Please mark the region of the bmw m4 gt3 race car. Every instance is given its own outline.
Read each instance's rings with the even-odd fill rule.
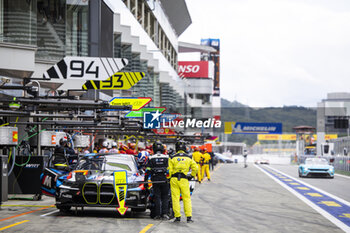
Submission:
[[[90,154],[79,159],[78,163],[75,169],[71,171],[58,187],[55,195],[57,208],[63,211],[67,211],[72,207],[116,207],[120,214],[123,216],[128,208],[136,212],[146,211],[147,207],[148,194],[148,190],[144,188],[144,176],[139,173],[134,156],[125,154],[116,154],[108,155]]]
[[[322,158],[307,158],[304,163],[305,164],[300,164],[298,169],[299,177],[321,176],[325,177],[334,178],[334,167],[331,165],[329,163],[326,159]]]

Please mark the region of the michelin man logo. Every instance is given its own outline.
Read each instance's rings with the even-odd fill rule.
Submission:
[[[146,129],[151,129],[160,128],[161,124],[160,123],[160,117],[162,114],[158,111],[156,112],[144,112],[144,122],[143,127]]]

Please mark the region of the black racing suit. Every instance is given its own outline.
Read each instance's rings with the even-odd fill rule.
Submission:
[[[75,165],[78,159],[78,157],[73,149],[69,147],[61,146],[57,146],[55,149],[54,153],[57,154],[61,154],[65,156],[67,158],[69,165]]]
[[[169,209],[169,190],[170,190],[168,181],[166,176],[168,171],[168,164],[169,156],[162,154],[155,154],[150,156],[145,177],[150,176],[152,182],[158,182],[153,184],[153,189],[155,205],[155,216],[168,215]]]

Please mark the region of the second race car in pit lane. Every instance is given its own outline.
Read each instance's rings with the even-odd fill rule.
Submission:
[[[298,171],[299,175],[299,177],[321,176],[325,177],[334,178],[334,167],[331,165],[329,163],[326,159],[322,158],[307,158],[304,163],[304,164],[299,165]]]
[[[144,176],[139,173],[134,156],[125,154],[103,155],[94,154],[80,158],[76,167],[66,178],[57,189],[56,196],[56,207],[62,211],[66,211],[73,207],[117,207],[118,211],[123,215],[128,207],[134,212],[146,211],[147,207],[148,191],[143,184]],[[123,211],[118,210],[122,207]]]

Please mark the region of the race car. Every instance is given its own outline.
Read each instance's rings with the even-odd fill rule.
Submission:
[[[307,158],[304,163],[305,164],[300,164],[298,169],[299,177],[321,176],[324,177],[334,178],[334,167],[331,165],[329,163],[326,159],[322,158]]]
[[[105,155],[93,154],[89,154],[79,159],[78,163],[74,170],[70,172],[68,176],[63,180],[61,185],[57,186],[57,190],[55,195],[56,201],[56,207],[62,211],[67,211],[72,207],[116,207],[120,214],[123,216],[128,208],[135,212],[141,212],[147,210],[148,191],[144,186],[144,176],[138,170],[136,161],[134,155],[122,154],[111,154]]]
[[[269,165],[269,160],[267,159],[262,158],[255,160],[254,163],[257,164],[265,164]]]

